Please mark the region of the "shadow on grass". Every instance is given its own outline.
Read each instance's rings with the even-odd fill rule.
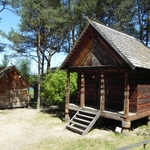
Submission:
[[[35,109],[37,108],[37,101],[33,99],[30,99],[30,100],[29,104],[30,108]]]
[[[40,112],[49,114],[53,117],[57,117],[58,118],[62,121],[65,121],[64,116],[65,116],[65,112],[64,107],[65,109],[64,105],[52,105],[50,106],[46,106],[41,108],[40,111]],[[31,99],[30,102],[29,106],[31,107],[29,108],[36,109],[37,107],[37,101],[33,99]]]
[[[49,114],[53,117],[57,117],[58,118],[62,121],[64,122],[65,120],[64,115],[65,117],[65,112],[63,107],[58,105],[54,105],[41,109],[41,111],[40,112]]]
[[[65,106],[63,105],[53,105],[45,107],[44,107],[39,111],[43,113],[49,114],[53,117],[57,117],[58,118],[63,122],[65,122]],[[122,127],[121,125],[121,121],[114,120],[105,118],[102,118],[102,122],[100,124],[99,121],[96,122],[92,129],[92,130],[95,129],[111,130],[111,131],[115,132],[116,127]],[[147,118],[145,117],[146,118],[139,119],[135,121],[133,121],[131,122],[131,126],[130,130],[134,130],[134,129],[147,124]],[[36,109],[37,105],[37,102],[35,100],[31,100],[30,103],[30,107],[34,109]],[[74,117],[72,116],[77,112],[73,111],[70,111],[70,118]]]

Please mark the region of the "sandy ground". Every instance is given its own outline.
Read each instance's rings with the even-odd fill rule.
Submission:
[[[56,139],[58,138],[64,140],[65,136],[65,140],[78,139],[82,138],[83,136],[80,135],[76,133],[66,130],[64,130],[66,123],[61,120],[62,118],[57,117],[53,117],[51,114],[47,113],[38,112],[34,109],[28,108],[19,108],[15,109],[10,109],[0,110],[0,150],[26,150],[31,149],[32,145],[34,144],[38,144],[44,139],[50,138],[52,139]],[[97,138],[102,139],[106,137],[111,137],[112,134],[114,134],[113,131],[102,130],[98,129],[94,129],[94,130],[90,132],[86,135],[84,137],[88,138]],[[135,133],[131,132],[132,136],[136,134]]]
[[[0,111],[0,150],[13,150],[28,149],[28,145],[29,147],[33,144],[39,143],[42,139],[49,138],[58,138],[56,137],[69,139],[72,138],[79,138],[82,136],[81,135],[71,132],[67,130],[63,130],[66,123],[62,123],[62,120],[56,117],[53,119],[49,118],[41,121],[38,118],[38,114],[42,112],[38,112],[34,109],[28,108],[27,109],[23,108],[17,108],[19,109],[1,110]],[[107,131],[103,131],[104,132],[102,135],[102,131],[101,131],[97,130],[97,131],[90,133],[85,136],[91,138],[92,133],[92,137],[103,136],[104,139],[104,135],[111,134]],[[46,114],[48,118],[48,116],[50,114]]]

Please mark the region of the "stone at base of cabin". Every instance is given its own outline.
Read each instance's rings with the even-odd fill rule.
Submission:
[[[129,134],[129,130],[131,127],[131,122],[129,121],[122,121],[122,128],[123,128],[122,132],[124,135],[128,135]]]
[[[65,120],[66,122],[70,121],[70,117],[69,114],[66,114],[65,116]]]
[[[148,121],[147,124],[147,126],[150,126],[150,121]]]
[[[123,128],[122,133],[122,134],[127,135],[129,134],[129,129],[125,128]]]
[[[150,126],[150,116],[146,119],[148,119],[147,126]]]
[[[122,127],[127,129],[131,128],[131,122],[129,121],[122,121]]]

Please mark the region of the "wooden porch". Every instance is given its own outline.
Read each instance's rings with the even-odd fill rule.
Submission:
[[[127,119],[126,118],[124,114],[124,111],[119,111],[110,109],[106,109],[106,110],[101,111],[101,113],[100,117],[102,117],[115,120],[122,121],[123,119]],[[136,113],[130,112],[129,113],[128,119],[131,121],[133,121],[139,119],[143,117],[143,112],[141,115]],[[77,111],[81,108],[79,104],[69,103],[67,107],[68,109],[73,111]],[[86,107],[94,110],[98,110],[100,109],[96,106],[88,105],[90,106],[84,106],[86,109]],[[147,116],[149,116],[149,114],[145,114],[145,118]]]
[[[127,119],[127,118],[124,113],[124,111],[120,111],[109,109],[105,109],[107,110],[102,110],[101,113],[100,117],[111,119],[115,120],[122,121],[125,119]],[[148,112],[143,112],[139,113],[129,112],[128,119],[129,121],[133,121],[138,119],[142,119],[141,118],[150,116],[150,111],[146,111]],[[67,106],[68,109],[73,111],[77,111],[81,108],[79,104],[71,103],[70,102]],[[93,105],[87,105],[89,106],[85,106],[83,107],[88,108],[92,110],[99,110],[99,108],[97,106]]]
[[[122,128],[127,129],[129,129],[131,126],[131,121],[137,120],[141,118],[150,116],[150,111],[142,111],[136,112],[130,111],[130,98],[129,100],[130,94],[130,88],[128,80],[128,72],[125,71],[124,74],[124,92],[122,106],[120,109],[121,110],[114,109],[110,107],[107,107],[106,104],[107,99],[106,98],[106,93],[104,93],[108,90],[106,90],[105,81],[105,76],[104,72],[101,72],[100,76],[100,88],[98,89],[100,94],[99,101],[99,103],[90,105],[86,103],[86,98],[85,80],[84,73],[81,73],[81,75],[80,80],[81,78],[80,87],[80,99],[78,103],[72,103],[70,99],[70,83],[69,72],[68,75],[67,79],[66,98],[66,103],[65,110],[66,114],[65,118],[69,121],[70,120],[70,116],[69,115],[70,111],[74,111],[78,112],[80,108],[88,108],[89,112],[91,110],[95,110],[100,111],[100,116],[98,117],[106,118],[114,120],[121,121],[122,125]],[[110,98],[109,100],[111,100]],[[93,98],[94,100],[94,97]]]

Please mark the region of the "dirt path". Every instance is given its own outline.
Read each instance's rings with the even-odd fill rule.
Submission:
[[[52,117],[51,118],[49,114],[44,114],[39,112],[35,112],[37,111],[33,109],[26,109],[22,108],[24,109],[3,110],[0,111],[0,149],[3,150],[14,150],[27,149],[33,144],[34,144],[38,143],[44,139],[48,138],[52,138],[53,139],[58,137],[63,139],[65,137],[66,140],[72,138],[80,138],[81,136],[79,135],[63,129],[66,123],[62,123],[61,119],[60,119],[56,117]]]

